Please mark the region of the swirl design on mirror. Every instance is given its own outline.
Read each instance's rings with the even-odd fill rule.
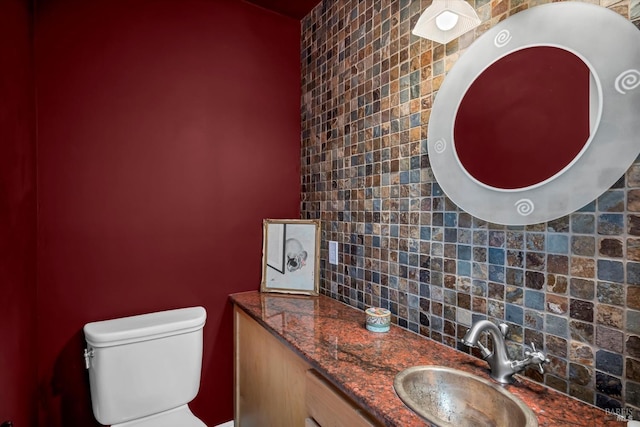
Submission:
[[[517,213],[523,216],[527,216],[529,215],[534,211],[535,207],[533,202],[529,199],[521,199],[517,201],[514,205],[516,208]]]
[[[494,39],[494,45],[499,48],[501,48],[505,46],[511,41],[512,37],[509,31],[505,29],[504,29],[497,34]]]
[[[615,89],[621,94],[626,94],[626,91],[633,90],[640,86],[640,72],[634,69],[630,69],[623,72],[616,78],[615,83]]]
[[[447,142],[442,137],[435,142],[433,146],[435,151],[437,154],[441,154],[446,150],[447,146]]]

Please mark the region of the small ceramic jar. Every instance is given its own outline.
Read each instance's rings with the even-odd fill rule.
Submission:
[[[391,313],[389,310],[382,308],[372,307],[365,310],[366,318],[366,329],[373,332],[388,332],[390,328],[391,318]]]

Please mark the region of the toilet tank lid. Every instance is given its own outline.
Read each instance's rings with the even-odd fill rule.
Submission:
[[[191,332],[200,329],[204,326],[206,318],[206,310],[202,307],[189,307],[126,317],[109,320],[98,321],[89,323],[84,326],[84,332],[87,343],[95,347],[105,347],[125,344],[168,336]]]

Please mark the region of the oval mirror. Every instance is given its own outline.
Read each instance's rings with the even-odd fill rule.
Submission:
[[[564,2],[543,5],[518,13],[495,26],[475,41],[449,72],[437,94],[429,123],[428,136],[429,157],[436,179],[447,196],[461,208],[477,217],[491,222],[510,225],[534,224],[557,218],[580,209],[612,186],[626,171],[640,152],[640,48],[640,32],[632,23],[606,8],[585,3]]]

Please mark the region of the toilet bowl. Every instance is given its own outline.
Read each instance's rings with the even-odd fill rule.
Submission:
[[[85,353],[85,365],[89,373],[92,407],[96,420],[102,424],[114,427],[207,427],[204,423],[193,414],[188,405],[195,397],[199,390],[202,361],[203,331],[207,313],[203,307],[191,307],[88,323],[83,327],[87,346]]]

